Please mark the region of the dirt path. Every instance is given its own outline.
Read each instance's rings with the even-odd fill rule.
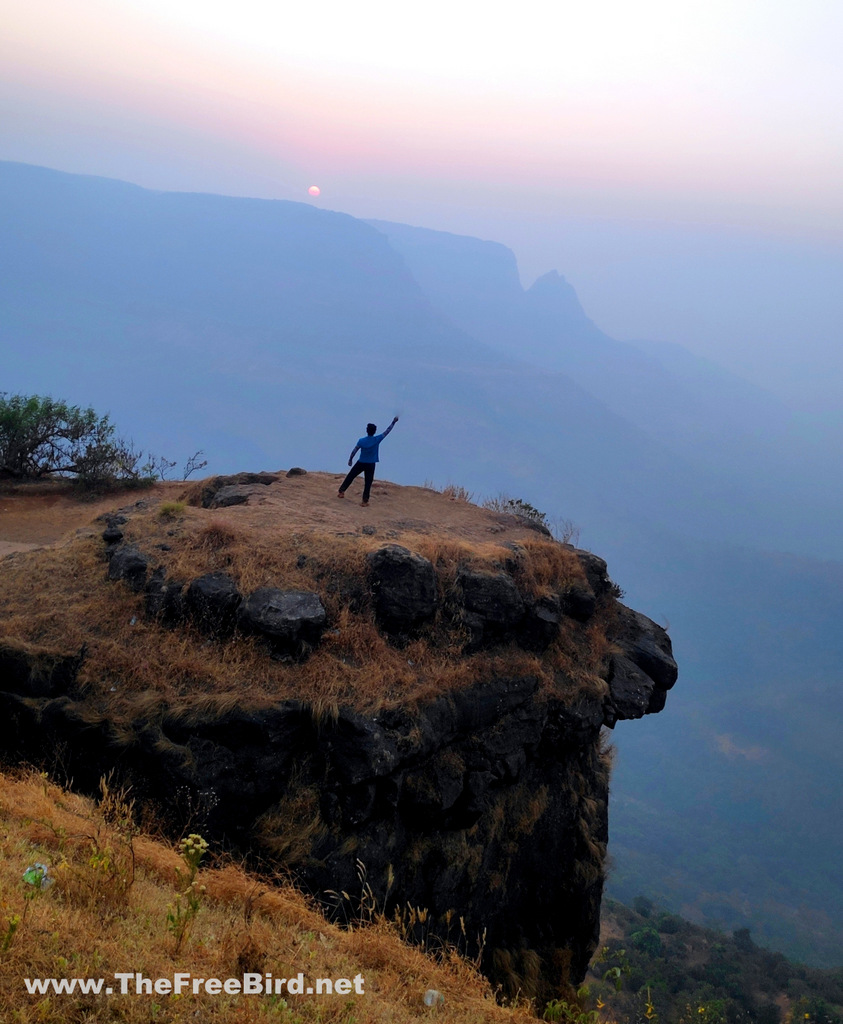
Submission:
[[[111,493],[107,496],[90,499],[82,499],[66,487],[54,483],[18,485],[13,487],[0,488],[0,557],[15,552],[53,545],[70,533],[87,525],[102,513],[138,499],[139,494],[172,497],[184,490],[185,483],[162,483],[140,493],[136,490]]]

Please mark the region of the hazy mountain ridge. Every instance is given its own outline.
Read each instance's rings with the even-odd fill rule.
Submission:
[[[582,312],[571,288],[552,275],[525,292],[512,254],[505,246],[394,225],[372,225],[303,204],[149,192],[130,185],[1,163],[3,389],[53,394],[112,413],[120,428],[171,457],[203,447],[214,471],[296,464],[340,471],[366,419],[403,415],[383,454],[382,475],[400,482],[453,481],[483,495],[506,490],[583,527],[583,542],[607,555],[637,608],[669,622],[686,681],[654,739],[645,728],[619,738],[617,843],[618,878],[635,895],[668,864],[676,896],[739,886],[734,864],[763,893],[782,895],[781,851],[803,869],[805,907],[830,914],[828,935],[787,937],[790,917],[769,925],[780,947],[833,964],[843,959],[843,914],[828,890],[842,816],[824,804],[827,765],[836,764],[839,715],[829,692],[843,662],[839,626],[839,567],[819,560],[786,561],[765,547],[839,555],[841,541],[826,500],[812,455],[798,472],[779,445],[782,406],[722,371],[706,382],[682,351],[652,353],[605,337]],[[624,792],[650,792],[650,811],[666,821],[642,846],[623,803]],[[737,833],[733,823],[755,803],[767,777],[784,817],[761,816],[754,834]],[[718,462],[719,446],[751,424],[760,403],[758,454],[752,455],[752,433],[727,471]],[[701,800],[707,800],[707,831],[716,834],[720,853],[705,851],[706,829],[682,831]],[[764,748],[773,759],[761,765],[716,747],[719,735],[739,749]],[[724,422],[706,413],[696,425],[691,414],[725,393]],[[765,922],[751,906],[729,926],[749,925],[765,940]],[[701,441],[690,443],[680,413]]]
[[[573,288],[554,270],[542,276],[528,290],[521,287],[513,254],[498,244],[382,221],[368,221],[386,234],[435,305],[455,325],[498,351],[525,360],[545,371],[562,371],[601,402],[719,486],[722,501],[734,505],[729,536],[751,546],[797,550],[823,558],[832,554],[843,558],[843,550],[827,529],[818,544],[805,527],[819,518],[830,523],[842,496],[836,482],[829,482],[823,454],[806,444],[803,427],[795,412],[771,394],[674,344],[618,341],[605,335],[585,314]],[[771,502],[779,509],[776,518],[768,515]],[[800,487],[799,501],[793,501],[793,487]]]
[[[790,410],[778,399],[713,363],[700,359],[676,344],[620,341],[607,336],[585,313],[574,289],[557,270],[547,272],[526,289],[521,287],[514,254],[498,243],[469,239],[443,232],[380,221],[367,221],[382,231],[402,256],[432,302],[466,332],[511,355],[515,351],[527,361],[567,373],[600,396],[619,414],[627,415],[645,429],[661,424],[669,441],[675,441],[676,417],[684,413],[688,418],[687,428],[700,436],[732,436],[738,424],[747,423],[747,409],[723,406],[717,419],[706,420],[700,415],[714,398],[709,391],[714,386],[731,391],[751,412],[786,421]]]

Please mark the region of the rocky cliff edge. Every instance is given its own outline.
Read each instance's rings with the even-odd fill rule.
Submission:
[[[506,990],[547,997],[582,977],[597,941],[607,837],[610,754],[604,727],[662,710],[677,673],[668,636],[659,625],[622,604],[602,558],[555,541],[527,520],[484,509],[428,489],[377,483],[369,509],[336,498],[337,476],[290,471],[214,478],[187,489],[178,502],[150,496],[108,512],[57,547],[7,556],[0,605],[0,740],[5,761],[34,761],[94,792],[101,776],[116,772],[173,829],[190,828],[247,853],[263,866],[286,869],[340,918],[358,913],[361,900],[404,918],[407,929],[425,943],[439,939],[461,945]]]

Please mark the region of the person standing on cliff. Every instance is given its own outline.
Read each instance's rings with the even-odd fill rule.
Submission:
[[[355,478],[362,472],[364,476],[364,489],[361,503],[362,507],[368,505],[376,464],[379,460],[379,446],[381,442],[391,431],[398,421],[398,416],[395,416],[391,423],[383,433],[376,434],[377,426],[372,423],[367,424],[366,436],[359,438],[347,462],[351,468],[355,454],[359,451],[360,456],[358,461],[349,472],[338,490],[338,498],[344,498],[345,492]]]

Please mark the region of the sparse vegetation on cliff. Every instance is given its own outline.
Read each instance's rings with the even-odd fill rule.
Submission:
[[[23,481],[51,478],[70,478],[82,491],[101,491],[132,486],[147,486],[156,480],[165,479],[176,463],[149,452],[143,462],[143,451],[135,448],[133,442],[119,435],[109,416],[98,414],[92,407],[84,408],[47,396],[0,393],[0,479]],[[201,451],[196,451],[186,462],[183,472],[183,480],[208,465]]]

